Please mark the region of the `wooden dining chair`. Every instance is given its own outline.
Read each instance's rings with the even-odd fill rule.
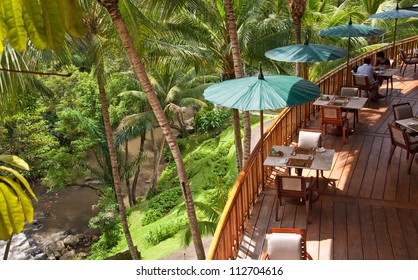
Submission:
[[[262,260],[312,260],[311,255],[307,251],[307,245],[306,238],[307,234],[305,229],[291,228],[270,228],[266,236],[266,249],[262,256]]]
[[[341,87],[340,94],[340,96],[349,97],[359,97],[359,88],[357,87]],[[358,122],[358,109],[348,109],[342,108],[343,112],[352,113],[353,113],[353,128],[355,128],[355,123]]]
[[[414,74],[416,71],[416,67],[418,63],[418,58],[407,54],[403,49],[399,49],[401,62],[402,62],[400,69],[400,74],[403,76],[408,65],[414,65]],[[403,73],[402,71],[403,68]]]
[[[291,146],[306,148],[318,148],[322,147],[322,130],[314,129],[309,129],[303,128],[299,130],[298,138],[298,142],[296,143],[292,143]],[[302,174],[302,169],[300,168],[296,168],[296,172],[300,177]],[[291,168],[289,168],[289,174],[291,174]],[[321,174],[323,174],[323,172],[321,169]]]
[[[418,151],[418,139],[416,140],[411,139],[411,138],[406,132],[406,131],[392,124],[388,123],[388,127],[390,132],[391,138],[391,143],[392,143],[388,165],[388,167],[391,162],[391,160],[394,153],[394,151],[398,146],[403,149],[407,150],[407,159],[409,159],[409,155],[412,154],[409,164],[408,170],[408,174],[410,174],[412,163],[416,154]]]
[[[369,91],[371,90],[371,86],[368,79],[367,75],[353,74],[354,84],[354,86],[358,88],[359,92],[359,96],[362,96],[362,91],[365,91],[365,95],[370,97]]]
[[[343,139],[343,142],[345,145],[346,141],[346,136],[349,130],[350,130],[349,125],[349,121],[345,113],[343,115],[342,109],[341,107],[335,106],[322,106],[320,107],[320,111],[321,121],[320,119],[321,130],[325,129],[325,134],[327,134],[327,125],[330,124],[334,126],[336,126],[341,127]]]
[[[400,103],[392,105],[393,112],[394,116],[394,121],[399,120],[406,119],[410,118],[414,116],[411,104],[408,102],[403,102],[405,103]],[[409,129],[405,128],[406,132],[411,136],[418,136],[418,133]],[[399,125],[395,123],[396,126],[400,127]]]
[[[305,204],[306,216],[306,229],[309,222],[309,214],[312,207],[312,190],[315,186],[314,181],[312,176],[309,181],[303,176],[279,176],[281,175],[275,177],[276,193],[277,200],[276,203],[276,213],[275,217],[277,222],[279,219],[278,215],[280,207],[283,203],[282,199],[285,198],[295,199],[299,199],[300,202]]]

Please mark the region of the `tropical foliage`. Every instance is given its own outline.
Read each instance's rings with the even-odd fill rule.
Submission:
[[[0,161],[8,165],[0,165],[0,240],[9,240],[14,233],[20,233],[23,229],[26,221],[30,223],[33,219],[34,215],[34,210],[32,204],[31,198],[37,199],[26,179],[17,171],[13,167],[28,171],[29,167],[25,161],[15,156],[2,154],[4,155],[0,155]]]

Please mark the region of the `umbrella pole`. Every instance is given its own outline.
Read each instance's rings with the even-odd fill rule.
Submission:
[[[395,47],[396,43],[397,29],[397,18],[395,18],[395,19],[394,36],[392,50],[393,67],[397,66],[396,65],[396,54]]]
[[[351,43],[351,39],[352,38],[348,37],[348,44],[347,53],[346,70],[346,85],[349,86],[352,84],[350,83],[349,82],[349,65],[350,55]]]
[[[261,179],[262,187],[263,191],[265,187],[264,184],[264,164],[263,166],[264,158],[264,141],[263,136],[264,132],[263,117],[263,110],[260,110],[260,137],[261,145],[260,149],[261,163],[261,174],[262,178]]]

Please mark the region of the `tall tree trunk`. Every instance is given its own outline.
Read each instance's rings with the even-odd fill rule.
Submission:
[[[135,205],[137,201],[136,200],[136,192],[138,185],[139,178],[141,170],[141,165],[140,163],[136,170],[134,176],[133,185],[132,183],[131,193],[132,201],[133,205]],[[138,157],[142,157],[144,154],[145,144],[146,136],[146,132],[145,132],[141,134],[140,147],[138,154]]]
[[[153,170],[150,189],[152,189],[155,194],[158,192],[158,187],[157,183],[158,175],[158,168],[161,160],[163,149],[165,144],[165,140],[164,137],[161,141],[160,147],[158,147],[156,141],[154,133],[154,130],[151,130],[151,136],[153,144],[153,152],[154,157]]]
[[[9,253],[12,240],[13,237],[13,233],[12,233],[8,241],[7,242],[3,257],[3,260],[7,260],[8,259],[8,255]]]
[[[132,207],[134,204],[133,199],[131,194],[130,177],[127,171],[129,162],[128,158],[129,154],[129,143],[128,139],[126,139],[125,146],[125,150],[124,167],[125,173],[124,180],[125,178],[125,183],[127,190],[129,202],[130,207]]]
[[[100,98],[105,129],[106,136],[109,150],[111,166],[115,192],[118,204],[121,221],[123,230],[128,247],[133,260],[138,260],[138,254],[136,249],[133,243],[128,224],[126,213],[126,209],[123,200],[118,163],[116,151],[114,143],[113,135],[111,127],[107,101],[104,83],[100,75],[99,75],[97,79],[100,94]]]
[[[296,44],[300,44],[302,43],[301,36],[302,38],[301,24],[301,20],[303,16],[306,9],[307,1],[308,0],[287,0],[290,10],[294,26],[295,36],[295,42]],[[295,75],[302,78],[303,74],[302,63],[296,63],[296,68]]]
[[[243,68],[238,37],[233,4],[233,0],[224,0],[224,5],[226,13],[227,19],[227,24],[230,40],[232,50],[233,62],[234,66],[235,78],[243,78]],[[238,161],[242,162],[244,165],[250,155],[251,151],[251,130],[250,115],[248,111],[244,111],[244,151],[242,161],[238,156]],[[242,169],[242,166],[238,167],[239,171]],[[234,121],[234,126],[236,125]],[[237,142],[239,140],[236,138]]]
[[[135,73],[147,97],[149,103],[163,132],[167,143],[173,155],[177,168],[178,175],[182,189],[189,221],[190,228],[196,252],[197,258],[201,260],[205,259],[205,254],[202,241],[198,227],[197,218],[185,167],[181,153],[172,130],[170,127],[160,103],[152,87],[144,66],[135,49],[134,45],[118,7],[118,0],[98,0],[108,11],[120,37],[128,57],[133,67]]]

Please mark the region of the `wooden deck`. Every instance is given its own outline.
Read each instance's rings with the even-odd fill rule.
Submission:
[[[406,259],[418,259],[418,155],[412,164],[411,174],[407,173],[406,151],[396,148],[391,164],[387,165],[391,144],[387,124],[393,121],[392,104],[409,101],[412,105],[416,116],[418,112],[418,73],[413,73],[413,67],[409,66],[404,77],[394,76],[394,90],[388,98],[373,103],[361,110],[355,133],[348,138],[347,143],[343,145],[342,138],[324,134],[324,147],[336,149],[332,170],[324,172],[325,178],[319,178],[319,198],[313,205],[310,216],[310,223],[308,227],[307,248],[313,259],[327,260],[331,259],[356,260],[368,259],[377,260]],[[305,219],[305,207],[287,202],[280,210],[280,220],[275,222],[275,190],[271,184],[260,196],[253,210],[239,248],[238,259],[259,259],[265,249],[265,235],[269,227],[304,227]],[[319,128],[319,120],[315,119],[310,123],[309,128]],[[315,176],[314,172],[304,171],[303,176]],[[386,91],[386,81],[381,88],[381,94]]]

